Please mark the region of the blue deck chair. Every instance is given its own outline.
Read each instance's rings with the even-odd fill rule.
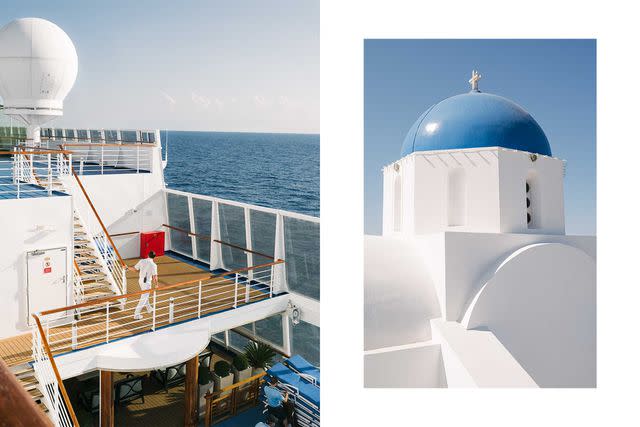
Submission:
[[[320,410],[320,389],[281,363],[277,363],[266,372],[271,376],[278,380],[278,387],[285,391],[287,391],[295,403],[297,418],[301,425],[314,427],[319,426]]]
[[[316,367],[311,364],[305,359],[299,355],[295,355],[284,361],[285,365],[292,369],[292,370],[300,375],[304,378],[309,380],[313,383],[319,386],[320,384],[320,370]]]

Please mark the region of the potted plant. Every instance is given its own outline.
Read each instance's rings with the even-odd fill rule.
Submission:
[[[219,391],[233,384],[233,377],[230,373],[231,368],[228,362],[222,360],[214,363],[214,369],[213,373],[215,388],[216,391]]]
[[[249,342],[245,348],[245,356],[249,364],[252,368],[252,375],[256,375],[265,371],[270,365],[273,359],[276,355],[275,351],[269,346],[260,342]]]
[[[252,374],[252,370],[245,356],[241,354],[234,356],[232,365],[232,369],[234,377],[234,383],[236,383],[248,379]]]
[[[200,415],[204,415],[206,403],[205,394],[213,392],[213,377],[208,367],[206,366],[200,366],[198,370],[198,379],[200,396],[199,403],[199,409]]]

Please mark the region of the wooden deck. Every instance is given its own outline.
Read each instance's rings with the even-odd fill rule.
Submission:
[[[127,300],[124,311],[119,310],[114,307],[110,308],[109,336],[110,340],[129,336],[152,330],[152,316],[143,309],[143,319],[133,323],[133,310],[138,302],[138,297]],[[161,287],[182,282],[209,278],[210,274],[198,267],[168,256],[157,257],[159,284],[158,301],[165,299],[162,295]],[[105,317],[105,310],[100,310],[84,316],[78,323],[78,349],[106,342]],[[0,340],[0,356],[10,367],[32,361],[31,333]],[[228,280],[207,287],[207,292],[203,291],[202,302],[203,306],[202,315],[208,314],[232,308],[234,300],[221,300],[220,289],[234,282]],[[67,325],[51,329],[49,342],[54,354],[60,354],[71,350],[71,327]],[[164,305],[158,304],[156,312],[156,328],[169,325],[169,308],[168,303]],[[171,295],[176,303],[197,300],[198,289],[187,289]],[[184,313],[174,312],[174,323],[197,317],[197,309],[194,311],[192,306],[184,306],[180,308],[190,307]],[[127,272],[128,293],[139,291],[136,271],[132,269]],[[258,290],[252,290],[250,294],[251,303],[269,296]],[[132,267],[139,259],[130,259],[125,262]]]

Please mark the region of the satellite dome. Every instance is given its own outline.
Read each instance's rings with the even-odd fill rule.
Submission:
[[[477,88],[478,75],[474,73],[476,78],[472,77],[472,90],[468,93],[450,97],[432,106],[423,113],[410,129],[403,143],[401,153],[403,157],[416,151],[444,150],[489,147],[502,147],[550,156],[551,150],[549,143],[542,129],[529,113],[517,104],[501,96],[480,92]]]
[[[62,115],[63,101],[75,82],[78,68],[78,57],[72,41],[63,30],[51,22],[38,18],[23,18],[12,21],[0,29],[0,92],[7,115],[30,109],[29,114]]]

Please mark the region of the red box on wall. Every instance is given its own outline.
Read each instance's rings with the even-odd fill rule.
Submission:
[[[165,231],[154,231],[152,232],[144,232],[140,233],[140,258],[146,258],[149,252],[149,251],[153,250],[157,256],[161,256],[164,254]]]

